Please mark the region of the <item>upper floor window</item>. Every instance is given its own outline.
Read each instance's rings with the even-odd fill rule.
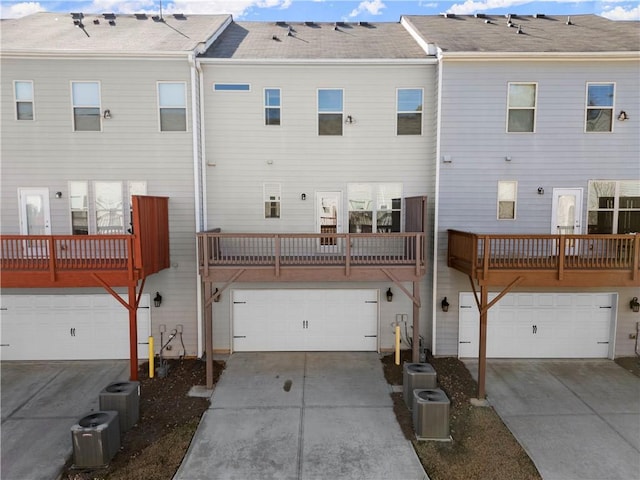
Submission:
[[[158,82],[158,101],[160,125],[160,131],[187,131],[186,106],[186,84],[183,82]]]
[[[422,135],[423,89],[397,89],[397,135]]]
[[[14,90],[16,110],[16,120],[34,120],[34,106],[33,85],[33,81],[14,81]]]
[[[280,89],[274,88],[269,88],[264,90],[265,119],[265,125],[281,125],[281,98]]]
[[[276,183],[265,183],[263,186],[264,210],[265,214],[265,218],[280,218],[281,189],[281,185]]]
[[[72,82],[72,92],[73,114],[74,131],[101,131],[101,121],[100,86],[99,82]]]
[[[383,183],[379,184],[348,184],[349,233],[379,233],[400,232],[402,228],[401,222],[402,216],[402,183]]]
[[[318,135],[336,135],[341,136],[343,133],[343,89],[320,89],[318,92]]]
[[[514,220],[516,217],[517,182],[517,181],[498,181],[498,194],[497,217],[500,220]]]
[[[617,181],[605,180],[595,180],[589,182],[588,203],[588,234],[624,234],[640,232],[640,181],[636,180]]]
[[[221,83],[214,84],[214,91],[251,91],[250,84],[233,84]]]
[[[614,83],[587,83],[587,89],[586,112],[586,119],[585,132],[612,132],[612,125],[614,101]]]
[[[533,83],[508,83],[508,107],[507,132],[512,133],[535,132],[535,119],[537,88],[537,84]]]

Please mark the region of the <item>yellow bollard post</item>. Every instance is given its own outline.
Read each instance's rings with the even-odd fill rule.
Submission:
[[[149,359],[149,378],[154,378],[154,341],[152,336],[148,337]]]
[[[400,326],[396,324],[395,331],[395,363],[396,365],[400,365]]]

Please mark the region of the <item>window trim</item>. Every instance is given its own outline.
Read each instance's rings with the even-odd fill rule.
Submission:
[[[616,82],[608,81],[596,81],[592,82],[586,82],[585,87],[584,125],[584,133],[589,134],[606,134],[613,133],[615,121],[615,106],[617,86]],[[588,104],[589,96],[589,85],[609,85],[613,86],[613,97],[611,107],[594,106],[590,108]],[[591,109],[610,109],[611,113],[611,126],[609,130],[600,131],[600,130],[587,130],[588,112]]]
[[[395,134],[397,137],[402,136],[424,136],[424,103],[425,99],[424,92],[424,87],[396,87],[396,117]],[[399,92],[402,90],[419,90],[421,93],[421,105],[422,109],[419,113],[421,118],[420,123],[420,134],[402,134],[398,133],[398,118],[401,113],[417,113],[412,111],[403,111],[399,109]]]
[[[181,134],[189,131],[189,118],[187,106],[187,81],[173,81],[165,80],[163,81],[157,81],[156,84],[157,116],[158,126],[158,132],[165,134]],[[180,84],[184,86],[184,106],[160,106],[160,84]],[[183,108],[185,113],[185,130],[162,130],[161,110],[164,108]]]
[[[252,91],[250,83],[244,83],[215,82],[213,85],[213,92],[250,92]]]
[[[344,129],[343,125],[344,121],[345,99],[344,88],[328,87],[316,88],[316,100],[317,114],[316,118],[317,126],[317,136],[321,136],[340,137],[344,136]],[[341,102],[341,111],[320,111],[320,91],[339,91],[342,93]],[[320,114],[334,115],[339,114],[341,117],[341,130],[340,134],[320,134]]]
[[[35,102],[35,97],[34,80],[14,80],[13,83],[14,110],[14,119],[17,121],[36,121]],[[28,102],[20,101],[17,97],[17,83],[27,83],[31,85],[31,98],[30,102],[32,106],[32,119],[23,119],[19,118],[18,113],[18,102],[25,103]]]
[[[518,82],[507,82],[507,99],[506,106],[507,108],[505,122],[506,120],[505,131],[508,134],[535,134],[537,127],[537,101],[539,88],[538,87],[538,82],[527,82],[522,81]],[[534,98],[534,103],[533,107],[510,107],[510,89],[511,85],[532,85],[535,87]],[[531,131],[509,131],[509,126],[510,110],[533,110],[533,127]]]
[[[278,87],[265,87],[263,90],[263,96],[264,112],[263,110],[264,118],[264,126],[269,127],[280,127],[282,124],[282,89]],[[278,106],[273,106],[267,105],[267,90],[278,90],[279,94],[279,99]],[[279,110],[279,124],[273,124],[267,123],[267,109]]]
[[[71,80],[70,83],[71,117],[71,125],[73,133],[89,133],[102,132],[103,130],[102,113],[102,97],[101,80]],[[98,110],[99,130],[76,130],[75,111],[76,106],[74,100],[74,95],[73,88],[74,84],[83,84],[97,84],[98,88],[98,106],[83,106],[77,108],[97,108]]]
[[[497,186],[496,205],[496,219],[499,221],[515,221],[517,218],[518,180],[498,180]],[[500,200],[500,184],[513,184],[514,188],[513,189],[513,218],[500,218],[500,203],[508,200]]]

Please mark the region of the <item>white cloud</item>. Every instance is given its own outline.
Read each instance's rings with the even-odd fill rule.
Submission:
[[[8,5],[4,5],[0,6],[0,18],[17,18],[21,17],[46,10],[39,2],[24,2]]]
[[[380,15],[382,9],[386,8],[386,6],[382,0],[364,0],[359,4],[357,8],[352,11],[349,15],[349,17],[355,17],[365,12],[366,12],[372,15]]]
[[[510,7],[531,3],[531,0],[486,0],[482,1],[466,0],[463,4],[453,4],[447,11],[447,13],[453,13],[462,15],[466,15],[491,9],[509,8]]]
[[[640,21],[640,6],[635,6],[635,8],[626,9],[622,6],[618,6],[614,8],[605,9],[600,15],[611,20],[631,20]]]

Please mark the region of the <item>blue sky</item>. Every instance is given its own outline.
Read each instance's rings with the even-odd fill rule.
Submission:
[[[399,0],[180,0],[78,0],[68,1],[46,0],[34,1],[0,0],[0,18],[20,17],[38,11],[99,13],[112,12],[121,14],[138,12],[157,13],[161,2],[164,13],[207,14],[229,13],[237,20],[252,21],[367,21],[375,22],[398,21],[401,15],[434,15],[444,13],[469,14],[479,13],[494,14],[527,14],[542,13],[553,15],[597,14],[613,20],[640,20],[640,6],[638,1],[616,0],[601,1],[581,0],[466,0],[448,1],[426,0],[403,1]]]

